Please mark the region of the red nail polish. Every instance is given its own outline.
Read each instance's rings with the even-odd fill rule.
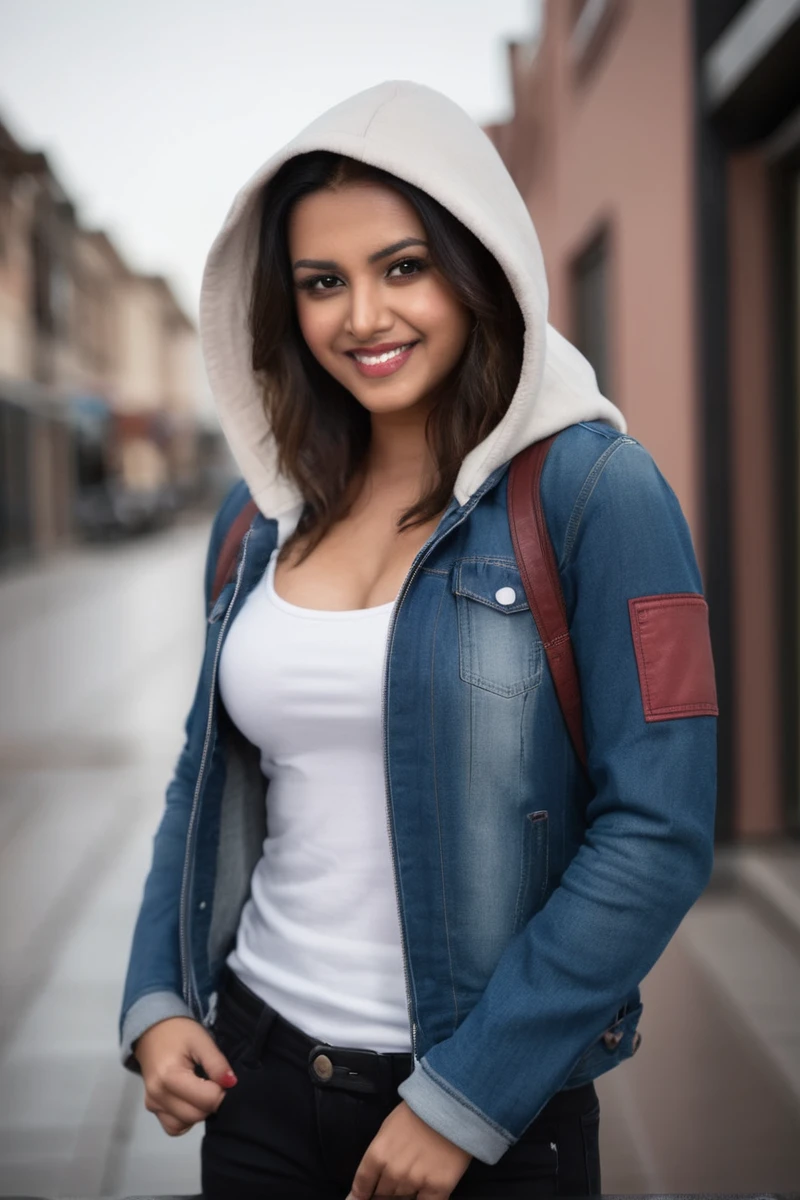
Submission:
[[[224,1074],[221,1080],[221,1085],[225,1088],[230,1088],[236,1085],[238,1081],[232,1070],[227,1070]]]

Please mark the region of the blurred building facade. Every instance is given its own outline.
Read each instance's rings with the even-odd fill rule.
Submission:
[[[527,201],[542,241],[551,292],[551,319],[592,361],[603,389],[624,410],[631,433],[650,449],[678,495],[691,526],[709,600],[719,695],[719,837],[759,837],[800,833],[800,443],[798,436],[800,397],[800,0],[546,0],[541,29],[531,44],[508,46],[514,108],[509,122],[486,127]]]
[[[0,565],[27,553],[46,551],[71,539],[78,525],[104,514],[109,525],[121,504],[141,515],[174,507],[196,488],[202,423],[198,418],[201,384],[197,332],[163,277],[132,271],[105,232],[85,229],[44,154],[25,149],[6,126],[0,123]]]

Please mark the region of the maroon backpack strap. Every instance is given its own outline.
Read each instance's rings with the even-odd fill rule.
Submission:
[[[544,646],[560,706],[575,750],[582,764],[586,769],[586,755],[583,732],[580,686],[555,554],[548,532],[541,500],[540,483],[543,466],[551,445],[555,438],[554,434],[520,451],[511,462],[508,489],[509,524],[515,554],[529,605]]]
[[[255,503],[251,498],[242,508],[229,527],[218,556],[210,600],[211,608],[215,604],[222,590],[234,571],[240,546],[258,509]]]

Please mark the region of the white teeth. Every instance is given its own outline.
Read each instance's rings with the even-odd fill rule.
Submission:
[[[370,356],[354,353],[356,360],[367,365],[375,365],[386,362],[396,357],[407,350],[413,344],[409,343],[377,356]]]

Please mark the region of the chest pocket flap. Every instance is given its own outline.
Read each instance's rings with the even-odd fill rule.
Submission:
[[[504,697],[516,696],[537,686],[541,678],[543,649],[525,594],[520,574],[514,559],[496,558],[468,558],[457,561],[454,568],[453,585],[458,612],[460,676],[465,682]]]

